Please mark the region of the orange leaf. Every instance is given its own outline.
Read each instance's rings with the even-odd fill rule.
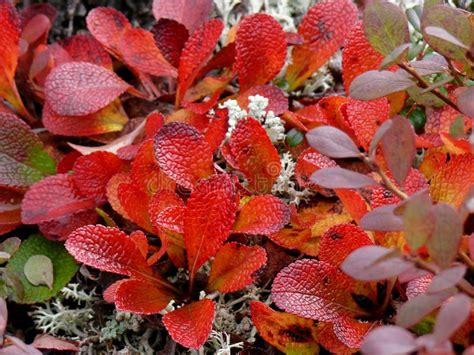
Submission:
[[[278,232],[282,228],[288,223],[290,216],[290,209],[285,203],[278,198],[272,195],[262,195],[258,196],[255,196],[246,202],[240,210],[232,231],[235,232],[256,235],[266,235]]]
[[[184,236],[190,273],[191,285],[197,271],[208,259],[216,254],[230,234],[235,218],[236,208],[236,193],[234,185],[229,175],[215,175],[201,182],[196,186],[188,200],[184,221]]]
[[[213,173],[213,158],[211,149],[201,133],[194,127],[184,123],[176,122],[172,122],[165,125],[158,133],[155,137],[155,156],[159,166],[164,172],[178,184],[191,190],[200,179],[208,177]]]
[[[236,46],[236,56],[235,69],[237,72],[241,93],[254,86],[266,84],[270,81],[279,73],[285,62],[286,56],[286,37],[282,27],[273,17],[267,14],[257,13],[244,18],[240,24],[237,31]]]
[[[122,207],[126,213],[129,219],[148,231],[153,233],[153,229],[148,213],[148,207],[149,199],[148,195],[133,183],[123,183],[118,186],[118,198]]]
[[[207,340],[211,331],[215,313],[215,305],[213,301],[209,299],[204,299],[199,301],[192,303],[166,314],[163,318],[163,323],[174,341],[188,348],[197,349],[201,347]]]
[[[246,118],[238,122],[229,140],[222,150],[222,154],[228,162],[236,168],[244,173],[249,183],[247,187],[250,191],[257,193],[266,193],[270,192],[274,183],[280,174],[281,168],[280,156],[272,143],[265,130],[258,121],[252,118]]]
[[[216,291],[224,293],[229,293],[237,291],[252,283],[254,280],[253,274],[265,264],[267,259],[265,249],[258,246],[247,246],[233,242],[224,245],[216,255],[211,267],[207,289],[209,293]]]
[[[267,342],[282,352],[286,351],[288,346],[297,350],[298,346],[311,349],[310,353],[318,353],[318,335],[317,328],[314,321],[291,314],[282,312],[275,311],[262,302],[252,301],[250,304],[250,309],[252,321],[257,329],[260,336]]]
[[[343,43],[349,34],[357,20],[358,14],[357,8],[350,0],[325,0],[319,2],[309,10],[303,18],[298,28],[298,33],[303,37],[304,41],[303,45],[294,47],[292,54],[292,63],[288,68],[286,76],[289,83],[289,90],[293,91],[297,88],[329,59]]]

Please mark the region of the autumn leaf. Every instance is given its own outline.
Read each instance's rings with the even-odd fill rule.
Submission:
[[[89,34],[78,34],[64,39],[61,43],[64,48],[75,62],[89,62],[103,67],[109,70],[113,69],[111,57],[98,41],[94,37]]]
[[[235,69],[237,72],[241,92],[245,92],[252,87],[265,84],[272,80],[280,71],[284,64],[286,56],[286,37],[280,24],[271,16],[267,14],[260,13],[246,16],[239,25],[237,32],[236,43],[236,56]]]
[[[163,318],[163,323],[174,341],[188,348],[197,349],[201,347],[208,338],[211,331],[215,313],[215,305],[213,301],[209,299],[204,299],[199,301],[192,303],[166,314]]]
[[[180,57],[185,44],[189,37],[189,33],[185,26],[174,20],[161,18],[153,27],[152,31],[156,44],[160,51],[167,61],[175,67],[179,67]]]
[[[255,280],[253,274],[265,264],[267,259],[265,249],[258,246],[247,246],[233,242],[224,245],[216,255],[212,263],[208,283],[207,289],[210,293],[214,291],[218,291],[224,293],[228,293],[237,291],[252,283]]]
[[[187,202],[184,220],[184,238],[186,247],[191,283],[191,285],[197,271],[208,259],[216,254],[230,234],[235,218],[236,208],[236,192],[230,175],[214,175],[208,179],[204,180],[198,184],[191,194]]]
[[[191,33],[207,19],[212,9],[212,0],[153,0],[153,14],[156,20],[158,21],[162,19],[169,19],[174,20],[185,26],[190,33]]]

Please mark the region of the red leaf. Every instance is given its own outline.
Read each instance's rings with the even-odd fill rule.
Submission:
[[[21,222],[21,201],[23,197],[23,194],[12,190],[4,189],[0,189],[0,236],[16,228]]]
[[[288,99],[285,95],[283,91],[277,87],[272,85],[262,85],[260,86],[253,86],[248,90],[240,94],[237,99],[239,106],[243,109],[248,110],[249,97],[259,95],[264,97],[268,99],[268,105],[265,110],[267,111],[272,111],[276,115],[280,115],[287,111],[289,107]]]
[[[352,318],[344,318],[334,323],[333,328],[335,334],[338,339],[349,348],[356,349],[360,348],[362,342],[364,338],[367,334],[369,330],[373,327],[373,323],[366,322],[362,321]]]
[[[173,295],[168,293],[148,282],[133,279],[129,280],[126,280],[119,283],[114,296],[114,302],[118,310],[123,311],[149,315],[157,313],[164,309],[173,298]]]
[[[211,331],[215,313],[215,305],[213,301],[209,299],[204,299],[190,304],[166,314],[163,318],[163,323],[174,341],[188,348],[197,349],[201,347],[207,340]]]
[[[0,113],[0,182],[0,186],[18,189],[25,189],[46,176],[54,173],[54,162],[44,148],[43,144],[37,135],[33,132],[29,126],[15,115],[6,113]]]
[[[116,228],[111,228],[100,225],[89,225],[78,229],[71,234],[65,244],[66,250],[78,261],[100,270],[137,278],[141,280],[148,280],[152,278],[153,272],[146,262],[135,243],[123,232]]]
[[[213,172],[213,159],[211,149],[201,133],[194,127],[184,123],[176,122],[172,122],[165,125],[158,133],[155,137],[155,155],[159,166],[166,174],[179,184],[191,190],[199,179],[209,177]]]
[[[280,173],[281,169],[280,157],[277,150],[273,145],[265,130],[258,121],[252,118],[246,118],[238,122],[229,140],[222,151],[223,155],[229,163],[244,173],[249,183],[247,187],[250,191],[258,193],[266,193],[270,192],[273,185]]]
[[[121,131],[128,121],[127,117],[124,113],[120,101],[117,99],[99,111],[83,116],[62,116],[53,111],[48,102],[46,102],[43,108],[43,114],[42,121],[44,125],[52,134],[68,136],[88,136],[106,133]]]
[[[165,190],[161,190],[156,193],[151,200],[149,206],[149,212],[150,218],[155,228],[164,228],[179,233],[183,234],[184,223],[185,205],[181,198],[174,192]]]
[[[319,256],[319,260],[323,261],[336,267],[339,267],[351,252],[365,245],[373,245],[372,241],[366,232],[359,227],[352,224],[341,224],[328,229],[322,237],[320,243]]]
[[[290,209],[285,203],[275,196],[269,195],[254,196],[247,202],[243,206],[240,210],[233,228],[234,232],[256,235],[260,234],[265,235],[276,233],[289,222],[290,214]]]
[[[320,321],[334,321],[343,317],[353,315],[356,307],[351,298],[350,292],[354,285],[352,280],[341,272],[338,268],[321,261],[307,259],[298,261],[281,270],[274,280],[272,288],[272,298],[276,305],[288,312],[304,317]]]
[[[83,196],[78,190],[75,185],[71,175],[63,174],[48,177],[33,185],[26,193],[22,203],[22,222],[26,224],[35,224],[48,221],[74,213],[96,207],[96,203],[94,199]]]
[[[178,72],[178,87],[176,97],[176,103],[178,107],[187,90],[193,83],[200,70],[206,63],[212,54],[222,32],[224,26],[222,22],[216,18],[205,23],[196,30],[188,39],[182,51]]]
[[[298,183],[301,187],[305,187],[310,188],[317,191],[322,190],[315,184],[310,182],[310,178],[314,172],[322,168],[334,167],[338,166],[334,161],[326,156],[319,153],[312,148],[308,148],[299,155],[298,160],[295,167],[295,177]]]
[[[257,329],[260,336],[267,342],[282,352],[288,350],[287,346],[291,346],[294,349],[300,346],[305,350],[309,348],[313,351],[310,353],[317,353],[318,347],[318,333],[314,321],[283,312],[276,312],[263,302],[253,301],[250,304],[250,309],[252,321]]]
[[[103,47],[95,38],[88,34],[81,34],[66,38],[61,44],[75,62],[87,62],[101,66],[102,66],[109,70],[112,70],[112,61],[109,54],[105,51]]]
[[[150,139],[142,143],[134,159],[131,164],[130,177],[133,182],[142,190],[146,192],[151,196],[159,190],[166,190],[175,191],[176,183],[167,176],[159,167],[155,157],[153,144],[153,140]]]
[[[387,98],[382,98],[370,101],[362,101],[349,98],[347,105],[347,118],[351,126],[360,145],[368,152],[369,145],[379,126],[389,118],[390,108]]]
[[[89,198],[93,198],[99,201],[105,201],[106,197],[106,187],[108,182],[111,177],[125,168],[125,163],[114,154],[107,152],[95,152],[85,156],[78,157],[73,167],[74,173],[72,176],[74,183],[80,192],[80,193]]]
[[[207,289],[209,292],[218,291],[224,293],[229,293],[237,291],[252,283],[254,280],[253,274],[265,264],[267,259],[265,249],[258,246],[247,246],[233,242],[223,246],[216,255],[211,267]]]
[[[270,81],[279,73],[285,62],[286,56],[286,37],[282,27],[273,17],[267,14],[257,13],[244,18],[238,27],[236,41],[236,56],[235,69],[238,73],[238,77],[241,93],[254,86],[266,84]]]
[[[87,209],[71,214],[66,215],[49,221],[39,223],[38,227],[43,235],[47,238],[54,241],[63,241],[67,239],[72,232],[81,227],[86,225],[93,224],[97,223],[98,215],[95,209]]]
[[[292,64],[288,67],[287,76],[291,91],[298,87],[331,57],[343,43],[349,34],[357,20],[358,14],[357,8],[351,1],[345,0],[326,0],[320,2],[311,8],[303,18],[298,28],[298,33],[303,37],[304,41],[303,45],[293,48],[292,57]]]
[[[207,19],[212,9],[212,0],[153,0],[153,14],[156,20],[158,21],[163,18],[174,20],[185,26],[189,31],[191,33]]]
[[[366,38],[362,22],[359,22],[352,30],[347,39],[342,52],[342,67],[344,86],[346,93],[348,93],[350,85],[353,79],[366,71],[378,69],[384,58],[381,54],[374,50]]]
[[[237,207],[236,202],[236,192],[230,175],[215,175],[199,183],[188,199],[184,222],[184,236],[190,273],[191,284],[196,273],[201,266],[220,249],[230,233],[235,219],[235,215]]]
[[[123,183],[118,186],[118,199],[128,218],[143,228],[150,232],[153,232],[153,228],[148,214],[148,208],[149,196],[135,184],[131,183]]]
[[[63,64],[53,69],[47,77],[45,85],[45,93],[46,99],[51,108],[58,114],[66,116],[81,116],[93,113],[103,108],[113,101],[127,90],[130,86],[111,71],[91,63],[81,62],[73,62]]]
[[[70,341],[63,340],[52,336],[47,334],[43,334],[35,337],[34,341],[30,345],[37,349],[50,349],[62,351],[66,351],[79,352],[80,348],[78,347],[78,343]]]
[[[168,19],[160,19],[154,26],[152,30],[156,44],[161,52],[168,62],[172,64],[175,68],[179,66],[181,54],[185,44],[189,36],[189,33],[185,26],[176,21]]]
[[[121,12],[109,7],[97,7],[90,11],[86,19],[88,29],[95,38],[106,48],[113,51],[116,51],[116,47],[124,32],[132,27],[128,20]]]
[[[156,76],[163,76],[176,77],[176,70],[163,56],[156,44],[152,34],[150,32],[140,28],[131,28],[125,30],[117,44],[117,50],[120,54],[120,56],[127,65],[138,71]]]

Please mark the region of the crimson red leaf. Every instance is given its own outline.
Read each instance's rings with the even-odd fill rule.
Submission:
[[[282,27],[272,16],[263,13],[259,13],[245,17],[238,27],[236,41],[236,56],[235,69],[237,72],[241,93],[254,86],[265,84],[273,79],[280,71],[284,64],[286,56],[286,37]]]
[[[117,193],[120,204],[128,218],[140,226],[150,232],[153,232],[153,228],[148,213],[148,206],[149,198],[148,194],[135,184],[131,183],[121,183],[118,187]]]
[[[348,158],[352,157],[359,158],[360,154],[359,150],[350,137],[342,131],[332,126],[321,126],[313,129],[306,134],[307,139],[309,144],[320,153],[333,158]]]
[[[155,228],[159,228],[159,227],[171,230],[178,233],[183,233],[185,206],[181,198],[174,192],[165,190],[161,190],[154,195],[149,204],[149,212],[150,218]]]
[[[276,233],[288,223],[290,216],[290,208],[282,201],[276,197],[271,195],[263,195],[254,197],[247,201],[240,210],[232,231],[236,232],[256,235],[260,234],[267,235]]]
[[[433,332],[433,335],[438,345],[449,339],[466,321],[469,317],[471,311],[472,299],[461,292],[443,304],[437,317]]]
[[[272,298],[276,305],[286,311],[303,317],[321,321],[333,321],[352,314],[357,309],[350,296],[350,292],[354,285],[352,280],[341,272],[338,268],[321,261],[307,259],[298,261],[281,270],[274,280],[272,288]]]
[[[394,277],[411,267],[411,263],[400,258],[397,251],[379,246],[372,245],[370,246],[363,246],[357,249],[350,254],[341,265],[341,268],[345,273],[358,280],[365,281],[373,281],[387,279]]]
[[[164,309],[173,298],[174,296],[158,288],[151,283],[140,280],[131,279],[120,282],[115,291],[114,302],[118,310],[128,312],[143,314],[154,314],[159,312]]]
[[[229,175],[214,175],[208,179],[204,180],[198,184],[191,194],[187,202],[187,206],[184,221],[184,236],[190,273],[190,278],[192,282],[196,273],[201,266],[220,249],[230,233],[234,223],[237,206],[236,201],[236,191],[232,180]]]
[[[154,26],[152,30],[156,44],[161,52],[168,62],[172,64],[175,68],[179,66],[181,54],[185,44],[189,36],[189,33],[185,26],[176,21],[169,19],[160,19]]]
[[[303,45],[293,48],[292,57],[292,62],[287,71],[287,78],[290,85],[289,91],[292,91],[298,87],[330,58],[343,43],[356,23],[358,15],[357,7],[351,1],[345,0],[327,0],[319,2],[309,10],[303,18],[298,28],[298,33],[303,37],[304,41]]]
[[[253,282],[254,278],[253,274],[265,264],[267,259],[265,249],[258,246],[247,246],[233,242],[223,246],[216,255],[211,267],[207,289],[209,292],[218,291],[224,293],[234,292],[243,288]]]
[[[75,184],[79,191],[85,196],[90,198],[94,198],[98,201],[105,201],[106,197],[106,185],[111,177],[125,168],[125,163],[114,154],[107,152],[95,152],[85,156],[78,157],[73,167],[74,173],[72,176]]]
[[[197,349],[201,347],[208,338],[211,331],[215,313],[215,305],[213,301],[209,299],[204,299],[199,301],[192,303],[166,314],[163,318],[163,323],[174,341],[188,348]]]
[[[384,157],[393,176],[400,186],[403,186],[405,180],[409,172],[416,154],[415,134],[412,126],[407,119],[400,116],[397,116],[392,119],[393,123],[385,133],[382,138],[382,146]]]
[[[274,183],[280,174],[281,168],[281,163],[279,154],[266,132],[259,122],[252,118],[240,119],[229,140],[222,150],[222,154],[230,164],[244,173],[249,183],[247,187],[250,191],[258,193],[266,193],[270,192]]]
[[[84,35],[80,34],[65,39],[61,44],[75,62],[87,62],[102,66],[112,71],[112,61],[109,54],[104,49],[102,45],[92,36],[88,34]]]
[[[75,186],[71,175],[63,174],[48,177],[33,185],[26,193],[22,203],[22,222],[26,224],[34,224],[48,221],[77,212],[95,207],[97,202],[93,199],[82,195]]]
[[[95,64],[83,62],[73,62],[63,64],[53,69],[47,77],[45,85],[45,94],[47,102],[56,113],[66,116],[80,116],[90,114],[97,111],[106,106],[127,90],[130,86],[116,75],[115,73]]]
[[[189,31],[191,33],[207,19],[212,9],[212,0],[153,0],[153,14],[156,20],[158,21],[163,18],[177,21],[186,27]]]
[[[198,180],[204,178],[209,177],[213,172],[213,158],[211,149],[201,133],[197,129],[190,125],[178,122],[172,122],[165,125],[158,133],[155,137],[155,156],[159,166],[166,174],[179,184],[191,190]]]
[[[124,32],[132,27],[128,20],[121,12],[109,7],[97,7],[90,11],[86,19],[88,29],[95,38],[105,47],[114,51]]]
[[[352,224],[340,224],[328,229],[321,238],[319,248],[319,252],[318,256],[320,260],[336,267],[339,267],[351,252],[363,246],[374,244],[367,233],[359,227]]]
[[[317,171],[311,176],[311,181],[316,184],[326,188],[361,188],[377,184],[373,179],[366,175],[345,169],[337,167],[331,167],[329,168],[324,168]]]
[[[99,225],[89,225],[78,229],[71,234],[65,244],[66,250],[78,261],[101,270],[105,271],[133,277],[143,280],[149,280],[152,276],[153,272],[146,262],[135,243],[123,232],[116,228],[112,228]]]
[[[312,148],[308,148],[301,153],[298,158],[295,168],[295,177],[298,183],[302,187],[306,187],[318,191],[322,190],[317,185],[310,182],[310,178],[313,173],[318,170],[323,168],[334,167],[338,166],[336,162],[326,156],[319,153]]]
[[[396,326],[382,326],[370,332],[365,338],[361,347],[361,352],[368,355],[387,354],[400,354],[413,353],[417,348],[416,337],[406,329]]]
[[[62,241],[66,240],[73,231],[83,226],[97,223],[98,217],[99,217],[95,209],[89,209],[83,210],[71,214],[65,215],[49,221],[39,223],[38,226],[41,233],[48,239],[55,241]]]
[[[213,52],[224,26],[221,20],[215,19],[207,22],[197,29],[186,42],[181,55],[178,71],[178,87],[176,97],[176,103],[178,106],[181,102],[187,89],[191,86],[199,71],[206,63]]]

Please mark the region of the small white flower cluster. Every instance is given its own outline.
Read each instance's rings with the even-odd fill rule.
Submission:
[[[268,98],[258,95],[253,96],[249,96],[248,112],[240,107],[236,100],[228,100],[218,106],[221,108],[225,108],[228,110],[229,124],[229,128],[226,134],[226,139],[229,139],[239,120],[240,120],[248,116],[253,118],[260,122],[265,129],[273,144],[285,139],[285,130],[283,121],[271,111],[264,111],[268,106],[269,102]]]
[[[296,184],[294,180],[294,176],[296,164],[289,152],[285,152],[282,156],[281,161],[281,172],[277,180],[272,188],[272,193],[284,195],[283,199],[292,204],[299,205],[299,203],[308,199],[314,194],[311,190],[305,189],[301,191],[296,189]]]

